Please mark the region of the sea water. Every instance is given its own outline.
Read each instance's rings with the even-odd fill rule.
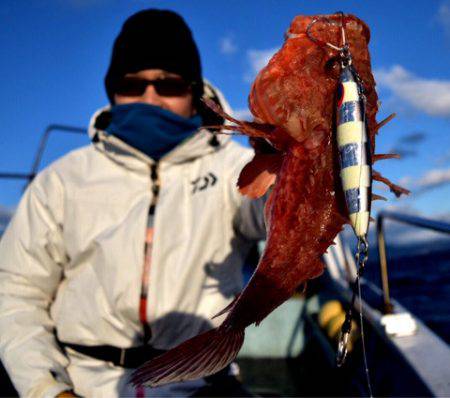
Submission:
[[[450,245],[443,244],[435,245],[427,242],[407,247],[387,247],[387,257],[390,295],[400,303],[408,310],[419,318],[437,334],[450,345]],[[378,255],[376,246],[370,252],[369,260],[366,267],[364,276],[381,287]]]

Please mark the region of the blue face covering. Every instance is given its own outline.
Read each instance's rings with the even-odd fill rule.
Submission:
[[[109,125],[105,130],[110,134],[115,136],[135,148],[144,153],[153,159],[158,160],[173,149],[184,140],[191,136],[201,125],[202,121],[201,117],[197,115],[190,118],[186,118],[173,113],[162,108],[144,103],[132,103],[130,104],[118,105],[111,107],[111,121]]]

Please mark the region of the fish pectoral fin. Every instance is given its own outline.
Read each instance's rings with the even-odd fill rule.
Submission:
[[[212,319],[214,319],[230,311],[231,311],[234,306],[240,295],[240,293],[236,295],[236,296],[230,304],[229,304],[223,309],[218,313],[211,318]]]
[[[232,117],[223,110],[217,103],[210,99],[206,98],[202,100],[207,107],[208,107],[217,114],[232,123],[238,124],[241,122],[240,121]]]
[[[384,177],[378,172],[374,170],[372,170],[372,175],[374,180],[381,182],[388,186],[393,193],[398,197],[399,197],[403,194],[407,194],[406,195],[410,194],[410,191],[400,186],[393,183],[388,179]]]
[[[272,154],[268,154],[256,153],[254,157],[242,170],[239,176],[238,183],[239,191],[244,195],[254,199],[258,198],[264,195],[273,184],[275,183],[276,177],[280,169],[282,161],[282,156],[280,153]]]
[[[270,137],[275,127],[272,125],[265,123],[242,121],[234,118],[221,109],[215,102],[209,99],[203,99],[203,102],[213,111],[227,121],[235,125],[224,124],[221,128],[222,132],[224,130],[238,131],[250,137]],[[215,128],[218,126],[210,126]]]

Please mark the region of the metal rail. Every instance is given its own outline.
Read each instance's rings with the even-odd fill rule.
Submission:
[[[380,270],[384,302],[384,313],[388,314],[393,312],[393,306],[390,300],[386,250],[383,226],[383,220],[388,219],[402,223],[443,233],[450,234],[450,224],[445,222],[426,219],[421,217],[404,214],[395,213],[387,211],[383,211],[378,214],[377,221],[377,229],[378,247],[380,262]]]
[[[1,172],[0,173],[0,179],[23,179],[27,180],[25,187],[33,180],[37,173],[50,135],[54,131],[65,132],[79,134],[87,134],[87,130],[83,128],[72,126],[57,124],[51,124],[45,129],[39,144],[31,170],[29,173]]]
[[[31,174],[25,173],[4,172],[3,172],[0,172],[0,179],[32,179],[33,177]]]

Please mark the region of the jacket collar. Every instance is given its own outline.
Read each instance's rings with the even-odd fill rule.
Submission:
[[[99,125],[98,121],[110,108],[109,104],[95,112],[90,121],[88,132],[91,139],[95,147],[116,162],[130,169],[140,169],[145,168],[147,170],[149,165],[156,163],[153,159],[122,141],[117,137],[107,134]],[[226,146],[231,137],[223,134],[216,135],[218,143],[216,146],[210,144],[214,134],[210,130],[201,128],[190,138],[186,140],[160,159],[160,163],[164,163],[177,164],[192,161],[192,160],[212,153]],[[231,110],[230,107],[219,90],[212,86],[209,82],[205,82],[213,92],[219,100],[221,106],[228,114]]]

